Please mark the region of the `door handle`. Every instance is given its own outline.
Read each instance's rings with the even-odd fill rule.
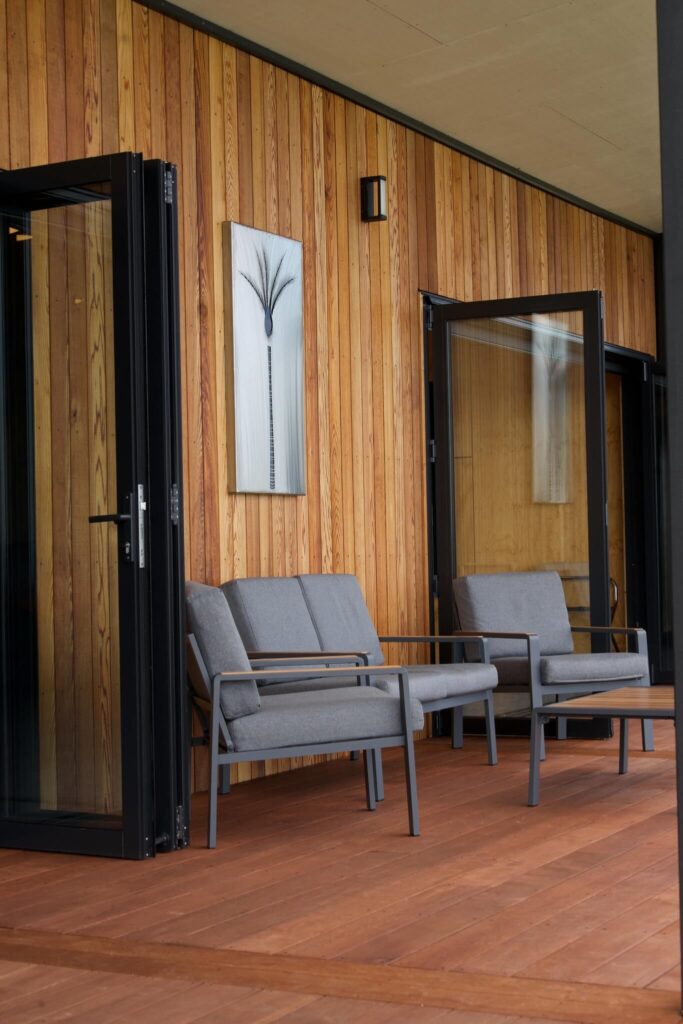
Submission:
[[[118,524],[126,523],[131,521],[131,514],[105,514],[101,515],[89,516],[89,523],[99,523],[112,522]]]
[[[120,539],[122,556],[124,561],[130,563],[136,563],[141,569],[145,567],[145,535],[144,516],[147,506],[142,485],[137,486],[137,506],[134,502],[133,495],[129,493],[122,505],[130,509],[129,513],[108,513],[89,516],[89,523],[93,524],[112,523],[118,526],[124,526],[128,528]]]

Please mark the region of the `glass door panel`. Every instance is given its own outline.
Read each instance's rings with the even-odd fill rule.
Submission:
[[[153,852],[149,723],[150,691],[147,613],[148,576],[145,555],[146,474],[144,361],[143,238],[140,219],[142,158],[124,155],[0,174],[0,256],[2,263],[2,330],[0,356],[5,373],[0,402],[0,461],[2,480],[0,651],[3,756],[0,765],[0,844],[137,857]]]
[[[562,578],[572,625],[600,624],[606,609],[605,551],[604,456],[602,447],[603,394],[593,381],[601,360],[601,327],[599,297],[595,292],[574,295],[437,306],[434,340],[435,416],[439,457],[435,476],[437,573],[439,582],[440,629],[445,632],[453,626],[450,586],[453,575],[548,570],[557,571]],[[590,650],[588,638],[576,634],[576,650]]]
[[[90,516],[103,515],[119,506],[116,482],[116,433],[111,212],[110,198],[88,203],[31,212],[30,253],[34,301],[31,322],[33,385],[37,632],[40,751],[40,795],[34,815],[44,811],[105,816],[112,826],[121,827],[121,777],[118,538],[114,523],[90,523]]]
[[[575,314],[571,326],[558,316],[539,314],[531,317],[464,320],[450,322],[455,490],[456,575],[555,569],[563,579],[574,625],[585,623],[589,569],[586,475],[583,340],[581,330],[581,314]]]

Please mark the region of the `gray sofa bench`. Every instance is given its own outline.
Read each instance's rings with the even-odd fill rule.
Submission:
[[[423,712],[453,709],[452,747],[462,747],[462,707],[475,702],[483,702],[486,716],[489,764],[497,763],[493,697],[497,682],[497,671],[488,662],[487,641],[471,635],[435,636],[378,636],[356,577],[349,574],[309,574],[300,576],[236,579],[223,584],[222,588],[247,651],[256,656],[355,652],[369,666],[377,668],[384,664],[381,642],[436,644],[445,642],[453,647],[453,660],[446,664],[406,665],[412,697],[420,701]],[[281,693],[284,685],[289,691],[348,686],[348,677],[338,677],[331,673],[328,677],[276,685]],[[372,680],[374,686],[393,696],[398,694],[397,680],[375,675]],[[464,662],[464,651],[467,641],[478,646],[480,662],[476,664]],[[381,795],[381,777],[377,785]]]
[[[382,666],[383,675],[396,677],[398,691],[396,696],[371,686],[323,688],[296,692],[283,692],[294,674],[303,682],[309,673],[301,663],[295,668],[262,664],[257,668],[250,662],[227,603],[220,589],[189,582],[185,590],[188,625],[188,670],[196,702],[209,718],[208,740],[210,759],[208,847],[216,846],[218,781],[219,771],[234,763],[362,749],[365,755],[365,785],[368,810],[375,810],[377,794],[370,756],[386,747],[403,746],[411,836],[420,835],[412,731],[422,728],[424,719],[420,703],[411,698],[408,676],[402,666]],[[321,681],[331,672],[353,684],[359,671],[357,666],[328,668],[315,667]],[[272,682],[267,693],[257,687],[255,677]],[[380,669],[363,665],[363,671],[372,676]]]

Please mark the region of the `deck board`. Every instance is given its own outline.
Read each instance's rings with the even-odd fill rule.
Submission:
[[[528,742],[503,737],[498,767],[487,766],[484,740],[468,737],[464,750],[452,751],[444,739],[416,744],[423,836],[409,838],[400,753],[386,756],[386,800],[372,816],[364,809],[361,765],[340,761],[246,783],[219,800],[219,837],[215,852],[202,848],[206,796],[196,796],[192,814],[197,846],[144,863],[0,850],[0,1019],[6,1024],[64,1019],[109,1024],[139,1016],[184,1024],[344,1021],[473,1024],[555,1024],[641,1024],[678,1019],[678,905],[675,834],[674,730],[670,722],[656,723],[656,751],[633,757],[630,775],[616,775],[617,740],[556,742],[544,767],[544,806],[527,808]]]

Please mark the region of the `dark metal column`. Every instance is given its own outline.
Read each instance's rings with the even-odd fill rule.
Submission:
[[[657,13],[663,214],[663,337],[665,341],[669,395],[668,410],[668,439],[669,443],[673,620],[676,625],[673,638],[675,676],[676,698],[676,764],[678,807],[678,845],[680,890],[683,895],[683,818],[681,814],[683,803],[683,185],[683,23],[683,4],[678,0],[657,0]],[[681,947],[683,952],[683,930],[681,930]],[[683,900],[681,906],[683,922]]]

